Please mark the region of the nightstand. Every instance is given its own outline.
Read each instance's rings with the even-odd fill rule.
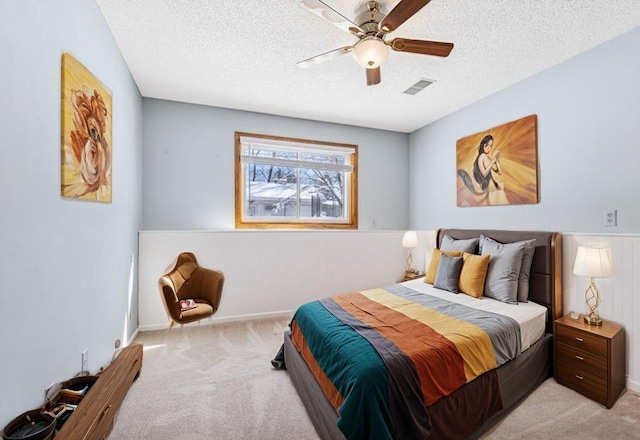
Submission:
[[[555,377],[557,382],[574,390],[606,406],[611,408],[626,386],[626,356],[625,333],[622,327],[609,321],[603,321],[603,326],[593,326],[584,323],[582,314],[576,321],[568,315],[557,319],[554,323]]]
[[[403,278],[401,282],[408,281],[420,278],[424,278],[426,274],[422,273],[415,273],[405,272],[404,278]]]

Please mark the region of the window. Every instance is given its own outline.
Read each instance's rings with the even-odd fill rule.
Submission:
[[[236,192],[236,228],[335,228],[357,229],[357,146],[316,141],[236,132],[235,136],[236,150],[235,154]]]

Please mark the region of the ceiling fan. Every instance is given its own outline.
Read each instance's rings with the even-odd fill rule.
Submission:
[[[302,0],[300,5],[339,28],[356,36],[358,40],[354,45],[342,47],[298,62],[298,66],[304,68],[324,62],[352,51],[357,62],[366,69],[366,80],[368,86],[379,84],[381,80],[380,64],[385,60],[388,54],[388,47],[395,51],[446,57],[449,55],[454,45],[449,43],[401,38],[395,38],[390,41],[385,41],[385,37],[396,29],[421,9],[428,4],[430,0],[401,0],[386,16],[382,11],[382,5],[375,1],[367,1],[367,10],[351,21],[321,0]]]

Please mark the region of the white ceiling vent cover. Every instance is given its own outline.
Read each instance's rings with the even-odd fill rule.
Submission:
[[[435,81],[436,80],[423,79],[422,79],[407,89],[403,92],[404,94],[413,95],[414,95],[421,91],[428,86],[434,83]]]

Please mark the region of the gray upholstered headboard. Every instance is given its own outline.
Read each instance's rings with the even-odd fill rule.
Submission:
[[[439,229],[437,235],[437,245],[439,249],[442,238],[445,234],[455,239],[466,239],[478,237],[482,234],[502,243],[508,243],[530,239],[536,239],[535,250],[531,270],[529,299],[548,308],[546,332],[552,333],[554,319],[562,316],[563,312],[562,291],[562,235],[556,232],[538,231],[477,230],[459,229]]]

